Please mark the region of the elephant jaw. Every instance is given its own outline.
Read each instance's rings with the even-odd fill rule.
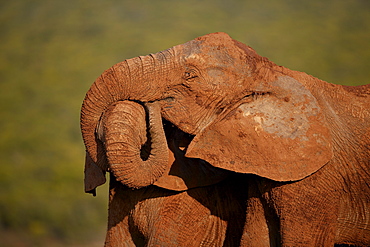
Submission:
[[[173,163],[169,170],[154,183],[154,185],[162,188],[174,191],[185,191],[194,188],[207,186],[212,185],[218,183],[222,181],[228,177],[230,173],[214,167],[208,164],[207,166],[200,165],[196,160],[195,162],[181,163]]]
[[[211,165],[204,160],[185,157],[186,150],[193,137],[193,136],[181,130],[176,126],[165,120],[164,128],[167,137],[167,141],[169,149],[168,168],[164,173],[153,185],[170,190],[177,191],[184,191],[193,188],[206,186],[215,184],[225,179],[229,176],[230,172],[222,169],[217,168]]]

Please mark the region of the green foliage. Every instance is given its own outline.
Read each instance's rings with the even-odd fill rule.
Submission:
[[[21,0],[0,2],[0,112],[1,116],[0,125],[0,246],[24,246],[28,243],[36,246],[79,243],[103,242],[107,213],[107,186],[98,189],[98,198],[83,193],[83,176],[84,150],[79,129],[79,113],[82,100],[91,83],[106,69],[114,64],[127,58],[160,51],[208,33],[222,31],[251,46],[260,54],[279,64],[289,68],[306,72],[329,82],[351,85],[368,84],[370,57],[370,3],[365,0],[294,1],[290,0],[265,1],[217,0],[143,0],[127,1],[109,0],[40,1]]]

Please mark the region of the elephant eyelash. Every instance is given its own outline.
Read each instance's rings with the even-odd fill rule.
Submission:
[[[243,99],[246,99],[250,101],[259,99],[261,97],[270,93],[266,92],[250,92],[250,93],[244,96]]]

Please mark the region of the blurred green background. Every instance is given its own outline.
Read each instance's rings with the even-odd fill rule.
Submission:
[[[0,2],[0,153],[0,246],[103,246],[107,217],[107,186],[100,187],[96,198],[83,192],[84,149],[79,128],[79,112],[84,95],[93,81],[106,69],[124,59],[160,51],[208,33],[220,31],[226,32],[234,38],[253,47],[260,54],[280,65],[296,70],[304,71],[328,82],[350,85],[369,84],[370,68],[370,0],[319,0],[305,1],[283,0],[268,1],[214,0],[134,0],[130,1],[106,0],[66,0],[62,1],[30,0],[16,0]]]

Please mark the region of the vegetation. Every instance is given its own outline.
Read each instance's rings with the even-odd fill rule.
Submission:
[[[118,62],[131,57],[157,52],[208,33],[219,31],[226,32],[236,39],[253,47],[260,54],[279,64],[292,69],[303,71],[330,82],[349,85],[369,84],[370,44],[370,2],[365,0],[322,0],[304,1],[283,0],[271,1],[213,0],[138,0],[132,1],[104,0],[90,0],[40,1],[20,0],[16,1],[1,1],[0,6],[0,117],[0,246],[48,246],[94,244],[102,245],[106,228],[107,206],[107,185],[98,189],[97,198],[83,193],[83,176],[84,150],[79,128],[79,113],[82,100],[91,83],[106,69]]]

